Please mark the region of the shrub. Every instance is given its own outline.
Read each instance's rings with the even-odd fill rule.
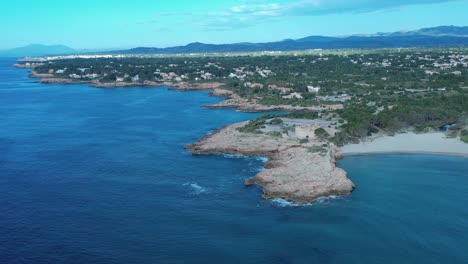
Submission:
[[[464,129],[461,131],[461,138],[460,136],[461,141],[466,142],[464,143],[468,143],[468,130]]]
[[[283,124],[283,120],[280,118],[277,117],[273,119],[270,121],[270,124],[276,125],[281,124]]]
[[[258,134],[262,133],[259,129],[264,127],[265,121],[264,119],[260,118],[258,119],[257,119],[249,121],[249,123],[242,127],[236,129],[239,131],[245,133],[253,133]]]
[[[464,143],[468,143],[468,135],[463,136],[461,137],[461,141],[466,142]]]
[[[307,151],[311,153],[318,153],[323,156],[324,155],[327,153],[327,148],[322,146],[314,146],[307,148]]]
[[[282,133],[278,131],[273,131],[268,133],[267,134],[274,137],[282,137]]]
[[[309,119],[313,119],[318,118],[318,113],[316,112],[300,111],[296,111],[298,112],[292,112],[286,115],[285,117],[292,118]]]
[[[330,136],[325,129],[321,128],[319,128],[314,131],[315,136],[320,139],[326,139]]]

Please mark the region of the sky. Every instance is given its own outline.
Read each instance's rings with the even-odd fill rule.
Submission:
[[[300,38],[312,35],[340,36],[345,35],[408,30],[444,25],[468,26],[468,0],[275,0],[271,1],[263,0],[81,0],[77,1],[53,0],[12,0],[0,2],[1,15],[0,20],[0,50],[37,43],[50,45],[61,44],[77,49],[104,49],[127,48],[144,46],[157,47],[164,47],[187,44],[193,42],[213,43],[260,42],[275,41],[291,38]]]

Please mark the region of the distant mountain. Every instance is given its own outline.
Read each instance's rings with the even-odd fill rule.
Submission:
[[[451,36],[464,37],[468,37],[468,26],[461,27],[453,26],[438,26],[440,27],[425,28],[418,30],[414,31],[400,32],[392,33],[392,35],[401,35],[405,36],[410,35],[415,35],[436,36]]]
[[[164,54],[187,53],[226,52],[278,51],[302,50],[313,49],[332,49],[355,48],[386,48],[409,47],[456,47],[460,46],[464,47],[468,46],[468,27],[446,26],[440,26],[438,27],[428,28],[412,31],[403,31],[388,33],[380,33],[372,35],[355,35],[343,37],[311,36],[295,40],[289,39],[277,42],[259,43],[212,44],[206,44],[197,42],[186,45],[166,48],[140,47],[127,50],[122,50],[110,52],[117,54]]]
[[[276,42],[258,43],[211,44],[206,44],[198,42],[193,43],[183,46],[178,46],[166,48],[146,47],[141,47],[125,50],[108,51],[76,50],[63,45],[45,45],[35,44],[3,51],[0,51],[0,57],[17,57],[36,56],[57,55],[80,54],[98,54],[102,53],[119,54],[167,54],[190,53],[229,52],[281,51],[316,49],[370,48],[427,47],[468,47],[468,26],[459,27],[457,26],[437,26],[439,27],[426,28],[410,31],[403,31],[362,35],[356,35],[336,37],[326,36],[311,36],[299,39],[288,39]]]
[[[14,57],[35,56],[58,55],[72,54],[77,53],[77,51],[69,47],[62,45],[50,45],[33,44],[22,47],[20,47],[8,50],[0,51],[0,57]]]

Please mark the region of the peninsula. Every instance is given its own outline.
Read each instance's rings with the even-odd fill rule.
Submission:
[[[204,154],[223,153],[247,155],[257,155],[266,156],[270,159],[265,165],[265,169],[254,177],[245,181],[245,185],[259,184],[262,188],[264,198],[282,198],[300,203],[311,202],[323,196],[340,195],[350,194],[354,188],[354,184],[347,178],[344,170],[336,167],[336,159],[340,157],[338,150],[333,144],[324,143],[317,139],[311,139],[312,137],[305,136],[302,141],[296,137],[302,135],[298,132],[293,136],[289,136],[280,132],[262,134],[242,133],[242,127],[248,124],[244,122],[228,126],[206,137],[198,143],[185,146],[195,154]],[[313,133],[314,129],[308,129]]]

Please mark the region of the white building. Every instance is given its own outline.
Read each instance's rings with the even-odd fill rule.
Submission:
[[[288,95],[282,97],[284,98],[287,99],[302,99],[303,97],[300,93],[296,92],[294,92]]]
[[[321,88],[320,87],[308,86],[307,87],[308,92],[314,93],[318,93],[319,92]]]
[[[135,75],[135,76],[131,78],[132,82],[138,82],[139,80],[139,75]]]
[[[79,79],[82,77],[80,75],[74,74],[70,74],[69,77],[75,79]]]

